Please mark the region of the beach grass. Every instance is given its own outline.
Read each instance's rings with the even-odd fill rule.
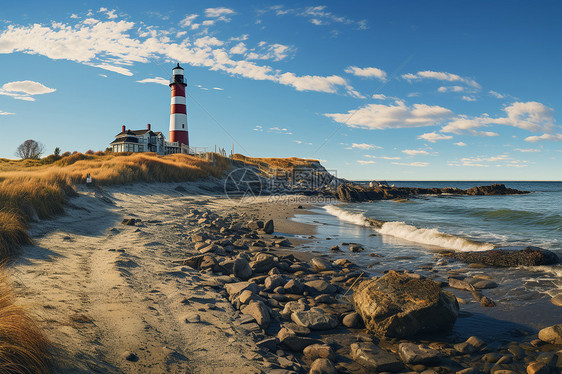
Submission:
[[[245,163],[258,166],[267,167],[274,169],[290,169],[302,167],[309,167],[313,164],[320,162],[314,159],[304,159],[295,157],[285,158],[267,158],[249,157],[239,154],[235,154],[233,157],[234,160],[241,161]]]

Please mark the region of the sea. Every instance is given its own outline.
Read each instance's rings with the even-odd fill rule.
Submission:
[[[562,260],[562,182],[501,182],[507,187],[532,192],[524,195],[487,196],[425,195],[407,199],[354,203],[330,202],[316,205],[309,214],[295,216],[294,220],[317,225],[315,240],[308,247],[311,252],[328,253],[331,246],[338,244],[343,251],[329,256],[348,258],[366,269],[366,276],[380,275],[389,269],[413,271],[443,282],[457,270],[467,276],[486,274],[500,286],[483,292],[497,303],[496,308],[484,308],[471,300],[471,294],[455,291],[458,296],[469,300],[461,309],[475,318],[466,318],[467,325],[459,331],[469,332],[481,329],[485,333],[492,332],[494,326],[498,328],[497,335],[509,335],[516,331],[534,331],[551,324],[562,323],[562,307],[551,304],[550,298],[562,293],[562,265],[530,267],[473,269],[460,262],[448,259],[438,254],[442,249],[458,251],[479,251],[497,248],[521,249],[531,245],[555,252]],[[401,187],[454,187],[465,189],[475,186],[489,185],[494,182],[476,181],[386,181],[390,185]],[[359,253],[350,253],[343,243],[359,243],[367,249]],[[386,221],[380,229],[366,225],[366,218]],[[511,321],[505,326],[502,321]]]

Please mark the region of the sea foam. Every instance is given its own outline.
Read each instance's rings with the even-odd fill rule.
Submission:
[[[440,232],[436,229],[419,228],[402,222],[390,221],[392,222],[384,222],[380,228],[372,228],[376,231],[384,235],[388,235],[421,244],[440,247],[451,250],[462,251],[482,251],[494,249],[494,244],[479,242],[453,235]],[[362,213],[350,212],[332,205],[328,205],[323,208],[330,214],[336,216],[340,220],[363,226],[370,226],[369,219]]]

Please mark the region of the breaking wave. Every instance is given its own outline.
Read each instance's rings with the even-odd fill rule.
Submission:
[[[374,230],[384,235],[388,235],[407,240],[416,243],[440,247],[451,250],[462,251],[481,251],[494,249],[494,244],[479,242],[453,235],[440,232],[436,229],[419,228],[405,223],[396,221],[386,222],[374,221],[381,227],[374,227]],[[340,220],[363,226],[371,226],[370,221],[363,213],[350,212],[332,205],[328,205],[323,208],[330,214],[335,216]]]

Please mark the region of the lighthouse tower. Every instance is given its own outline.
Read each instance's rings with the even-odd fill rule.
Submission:
[[[187,85],[184,76],[184,69],[180,67],[179,62],[173,70],[173,74],[169,85],[171,88],[171,100],[170,117],[169,134],[170,142],[175,142],[189,146],[189,141],[187,123],[187,114],[185,89]]]

